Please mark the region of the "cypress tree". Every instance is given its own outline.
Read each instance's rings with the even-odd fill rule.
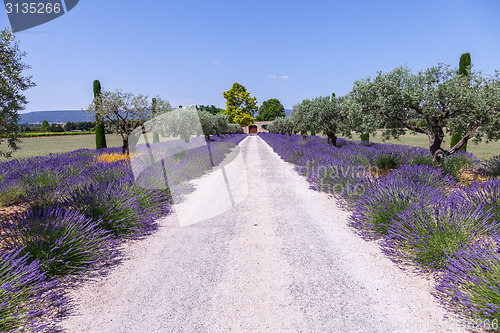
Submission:
[[[95,130],[96,138],[96,149],[106,148],[107,147],[105,135],[105,129],[103,119],[103,117],[97,113],[96,114],[96,126]],[[100,80],[95,80],[93,83],[94,100],[100,97],[101,93],[101,85],[99,81]]]
[[[153,119],[156,115],[157,109],[157,102],[156,98],[153,98],[152,101],[152,108],[151,106],[152,115]],[[159,134],[155,132],[153,132],[153,143],[155,143],[159,142]]]
[[[471,58],[469,53],[465,53],[460,56],[458,75],[468,76],[470,74]],[[451,139],[450,148],[454,146],[462,139],[462,135],[458,133],[459,134],[454,134]],[[466,151],[467,149],[467,143],[465,143],[461,148],[461,150]]]

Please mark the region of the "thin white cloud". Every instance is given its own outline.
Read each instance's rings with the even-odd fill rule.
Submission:
[[[218,64],[221,62],[218,60],[214,60],[213,62],[214,64]]]
[[[289,79],[289,76],[287,75],[282,75],[284,76],[280,76],[280,79]]]
[[[271,79],[275,79],[278,77],[275,75],[269,75],[268,78]]]

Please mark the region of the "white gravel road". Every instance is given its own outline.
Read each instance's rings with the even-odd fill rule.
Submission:
[[[236,207],[204,221],[182,227],[175,213],[161,220],[158,232],[144,240],[129,243],[125,248],[126,260],[107,276],[70,292],[76,303],[75,313],[60,324],[63,332],[354,332],[460,332],[455,323],[431,295],[432,284],[420,276],[401,270],[383,255],[376,244],[364,241],[347,226],[348,213],[336,207],[334,199],[309,189],[308,182],[293,171],[293,166],[284,162],[259,136],[250,136],[240,143],[243,164],[241,168],[227,168],[231,179],[247,179],[247,195]],[[197,189],[186,201],[196,210],[196,200],[208,200],[198,191],[210,193],[214,183],[212,177],[220,177],[216,171],[197,180]],[[237,172],[245,172],[245,177],[238,177]]]

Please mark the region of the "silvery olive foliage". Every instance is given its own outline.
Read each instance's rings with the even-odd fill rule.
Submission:
[[[291,118],[283,117],[278,117],[271,123],[267,126],[267,130],[272,133],[286,134],[290,135],[292,134],[294,129],[294,125],[292,120]]]
[[[341,133],[349,138],[352,127],[351,122],[348,116],[348,111],[346,102],[348,98],[344,97],[336,98],[333,93],[332,97],[318,97],[311,100],[307,99],[294,106],[292,113],[292,118],[294,130],[303,133],[304,137],[307,132],[315,134],[321,132],[328,137],[328,143],[336,146],[337,134]]]
[[[471,72],[469,77],[460,75],[448,65],[440,64],[414,74],[408,67],[399,67],[387,73],[379,73],[375,78],[356,81],[351,94],[351,110],[354,123],[360,132],[372,133],[383,127],[385,139],[391,137],[397,138],[408,130],[429,136],[429,149],[435,161],[441,161],[444,156],[453,154],[469,140],[480,141],[484,139],[488,141],[500,139],[500,86],[498,72],[495,77],[487,77],[478,72]],[[447,152],[442,147],[445,134],[461,133],[462,139]]]
[[[143,123],[152,117],[149,97],[141,94],[137,95],[117,90],[115,92],[107,91],[103,91],[100,97],[95,98],[87,110],[89,113],[98,114],[101,118],[110,120],[114,130],[122,136],[122,153],[128,153],[128,144],[129,136],[135,128]],[[166,108],[164,102],[160,101],[160,108]]]
[[[23,76],[21,72],[31,67],[22,62],[22,58],[27,54],[19,49],[19,45],[13,34],[7,28],[0,31],[0,148],[0,156],[4,156],[9,157],[13,151],[19,149],[17,144],[19,141],[17,137],[18,123],[19,118],[18,111],[23,110],[27,102],[26,98],[22,92],[36,85],[31,80],[32,76]],[[1,145],[6,140],[7,146],[1,147]]]
[[[153,132],[158,133],[164,137],[179,137],[188,143],[191,137],[203,135],[208,142],[210,135],[235,134],[241,132],[241,127],[237,124],[237,129],[229,126],[226,114],[213,114],[207,111],[200,110],[194,105],[166,112],[155,117],[144,124],[143,129],[144,132]]]
[[[151,108],[151,117],[154,117],[163,114],[167,112],[172,111],[172,107],[169,101],[167,100],[163,100],[158,96],[154,98],[154,103],[152,103]]]
[[[197,108],[194,106],[189,106],[177,109],[162,115],[156,119],[158,121],[157,130],[162,136],[168,137],[170,136],[179,137],[186,142],[189,142],[190,137],[200,135],[202,134],[202,129]]]
[[[221,113],[214,115],[215,133],[218,137],[220,134],[229,133],[228,130],[228,124],[229,126],[227,115]]]

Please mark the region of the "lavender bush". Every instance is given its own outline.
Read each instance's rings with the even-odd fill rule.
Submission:
[[[138,236],[149,233],[157,228],[152,214],[141,208],[140,203],[136,196],[132,195],[131,191],[118,187],[113,183],[108,183],[97,186],[93,184],[87,185],[72,192],[70,196],[65,202],[65,206],[82,214],[87,218],[97,222],[99,227],[110,232],[116,237],[133,236]]]
[[[465,244],[457,250],[454,256],[448,259],[446,272],[441,278],[439,283],[436,288],[438,292],[436,294],[444,303],[454,308],[458,308],[464,315],[477,319],[482,319],[482,328],[492,328],[491,323],[496,321],[497,326],[500,321],[500,238],[497,236],[493,236],[476,241],[471,244]]]
[[[449,174],[458,180],[461,172],[470,167],[479,160],[472,154],[468,152],[462,151],[458,151],[450,156],[445,157],[443,160],[442,167],[448,175]]]
[[[493,157],[486,161],[485,162],[485,168],[486,174],[492,177],[499,177],[500,175],[500,155]]]
[[[431,186],[424,186],[413,181],[390,181],[383,179],[370,189],[369,193],[357,200],[354,211],[350,219],[351,225],[362,231],[363,235],[369,238],[379,238],[388,234],[388,230],[398,214],[402,212],[414,203],[421,203],[430,204],[431,199],[443,200],[445,198],[442,192]]]
[[[414,183],[420,186],[432,187],[438,190],[442,190],[451,188],[458,185],[452,176],[445,174],[444,170],[436,168],[432,166],[422,165],[412,165],[410,166],[403,166],[380,178],[379,179],[379,184],[397,183],[403,186],[408,182]]]
[[[486,212],[491,213],[490,222],[490,233],[493,234],[500,233],[500,179],[493,180],[489,180],[485,182],[474,182],[468,187],[461,188],[460,190],[454,192],[452,198],[464,205],[471,204],[475,208],[481,207]]]
[[[42,331],[45,327],[44,315],[55,312],[60,316],[63,312],[67,301],[58,287],[57,289],[57,280],[49,280],[40,270],[39,262],[36,260],[30,262],[28,254],[22,255],[23,248],[10,251],[1,250],[0,256],[0,331],[3,332],[13,331],[22,328],[28,328],[34,331]]]
[[[40,269],[49,276],[63,276],[82,272],[101,267],[114,257],[113,244],[108,234],[103,230],[98,228],[99,223],[91,220],[73,211],[60,208],[48,208],[44,209],[32,208],[25,212],[14,216],[11,221],[2,224],[0,230],[4,237],[5,246],[9,249],[22,248],[21,254],[27,254],[28,262],[36,261],[40,263]]]
[[[434,196],[430,202],[422,201],[414,202],[392,219],[388,226],[384,246],[384,250],[391,255],[411,260],[427,268],[441,270],[445,268],[448,258],[455,256],[455,252],[464,244],[469,244],[479,236],[487,234],[489,227],[489,219],[491,215],[486,214],[481,206],[475,209],[470,205],[463,205]]]

